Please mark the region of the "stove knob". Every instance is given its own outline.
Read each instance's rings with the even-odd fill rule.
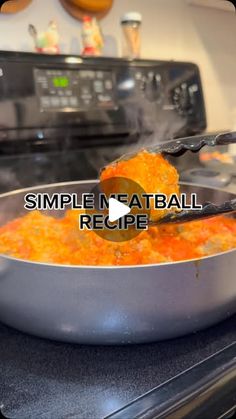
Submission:
[[[147,80],[145,76],[142,76],[142,77],[140,81],[140,87],[141,91],[145,92],[147,87]]]
[[[175,88],[173,93],[172,100],[176,110],[177,110],[180,115],[185,115],[183,116],[189,115],[193,113],[193,107],[192,98],[189,92],[189,91],[188,87],[186,83],[184,83],[180,86]]]
[[[145,92],[145,97],[151,102],[155,102],[159,101],[161,94],[161,79],[159,75],[155,75],[153,74],[149,76],[146,87]]]

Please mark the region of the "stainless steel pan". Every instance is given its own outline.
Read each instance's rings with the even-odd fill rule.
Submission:
[[[0,320],[8,325],[32,334],[51,339],[90,344],[121,344],[146,342],[175,337],[207,327],[236,312],[236,250],[197,260],[154,265],[118,267],[61,266],[23,261],[0,255]],[[23,198],[27,191],[81,193],[90,191],[95,183],[89,181],[52,185],[8,193],[0,196],[0,225],[24,213]],[[214,189],[185,185],[181,189],[190,192],[197,192],[201,201],[209,200],[218,203],[234,198],[233,194]]]

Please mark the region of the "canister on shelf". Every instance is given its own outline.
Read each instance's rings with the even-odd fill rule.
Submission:
[[[142,17],[140,13],[136,12],[128,12],[123,15],[121,19],[121,23],[123,34],[123,41],[122,52],[124,57],[135,58],[140,57],[141,41],[141,30],[140,32],[141,27]]]

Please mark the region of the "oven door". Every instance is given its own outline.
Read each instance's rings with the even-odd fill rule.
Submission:
[[[98,177],[99,169],[109,162],[118,157],[122,152],[122,146],[111,147],[110,146],[78,150],[56,150],[44,152],[4,155],[0,156],[0,193],[7,192],[16,189],[32,186],[59,182],[79,180],[90,179],[95,179]]]

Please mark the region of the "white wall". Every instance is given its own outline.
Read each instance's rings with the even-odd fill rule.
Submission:
[[[106,36],[106,46],[105,51],[107,55],[119,55],[121,34],[119,20],[124,11],[132,10],[140,11],[143,17],[142,34],[142,56],[146,58],[186,60],[196,62],[200,67],[205,95],[209,131],[232,128],[236,123],[233,119],[233,113],[236,120],[236,26],[235,13],[187,5],[187,0],[114,0],[114,5],[111,11],[101,22],[103,31]],[[65,11],[58,0],[33,0],[31,5],[22,12],[14,15],[0,15],[0,49],[9,50],[15,50],[32,51],[33,47],[32,42],[27,30],[28,24],[32,23],[41,31],[45,30],[50,19],[57,19],[61,35],[61,49],[63,53],[80,53],[80,23],[69,15]]]

